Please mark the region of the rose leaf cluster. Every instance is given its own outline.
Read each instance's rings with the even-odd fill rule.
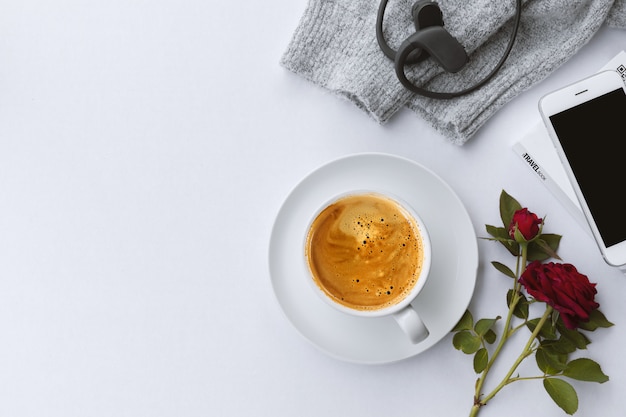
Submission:
[[[475,320],[468,309],[452,331],[454,335],[452,340],[454,348],[473,356],[474,371],[478,374],[470,416],[474,416],[503,388],[516,381],[542,379],[545,390],[558,406],[568,414],[574,414],[578,408],[578,399],[575,389],[566,379],[602,383],[610,380],[596,361],[583,357],[572,357],[577,350],[586,350],[591,341],[586,333],[614,326],[599,309],[600,305],[595,298],[597,294],[596,284],[592,282],[572,264],[562,262],[557,252],[562,235],[544,233],[545,218],[538,217],[503,190],[500,196],[500,214],[502,226],[485,225],[490,237],[485,239],[500,242],[512,256],[517,258],[515,270],[500,262],[495,261],[491,264],[504,275],[512,279],[513,283],[505,296],[508,309],[499,337],[496,331],[502,317]],[[487,377],[502,348],[516,332],[524,328],[531,332],[527,342],[506,374],[490,392],[484,392]],[[538,375],[522,376],[517,371],[519,365],[527,358],[533,356],[539,369]]]

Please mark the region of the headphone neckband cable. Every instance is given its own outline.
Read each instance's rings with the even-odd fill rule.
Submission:
[[[488,82],[500,70],[510,53],[515,42],[521,19],[521,0],[516,0],[516,10],[514,18],[514,26],[505,51],[495,67],[482,79],[477,83],[468,88],[455,92],[441,92],[433,91],[420,87],[409,81],[405,74],[404,69],[405,64],[409,63],[407,59],[410,53],[417,49],[417,46],[403,50],[401,54],[391,48],[384,38],[383,29],[383,22],[388,0],[381,0],[378,11],[376,23],[376,32],[378,44],[385,55],[395,62],[396,72],[399,80],[404,87],[415,93],[426,97],[438,99],[449,99],[462,96],[472,92],[478,89]]]

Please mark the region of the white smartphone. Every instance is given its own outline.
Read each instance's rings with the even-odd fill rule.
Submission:
[[[539,109],[550,136],[572,185],[594,237],[606,262],[614,267],[626,264],[626,213],[624,201],[626,192],[626,93],[624,81],[616,71],[604,71],[548,94],[539,100]]]

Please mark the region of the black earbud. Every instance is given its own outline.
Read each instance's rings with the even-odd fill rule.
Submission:
[[[414,3],[411,12],[416,33],[418,33],[423,29],[435,26],[443,26],[443,15],[437,3],[429,0],[424,2],[423,0]],[[428,58],[429,54],[421,48],[413,49],[408,55],[405,63],[408,64],[416,63],[424,60]],[[394,54],[397,56],[400,50]],[[395,60],[393,56],[390,59]]]
[[[381,0],[377,16],[376,31],[378,44],[385,55],[394,61],[396,75],[403,86],[413,92],[431,98],[448,99],[467,94],[479,88],[491,79],[504,63],[512,48],[517,32],[521,15],[521,0],[516,0],[516,8],[515,26],[505,53],[495,67],[485,78],[469,88],[456,92],[435,92],[427,90],[414,84],[406,77],[405,66],[420,62],[430,57],[442,67],[446,72],[455,73],[459,71],[469,62],[469,58],[462,44],[444,28],[443,14],[438,4],[431,0],[419,0],[413,4],[411,12],[416,32],[403,41],[398,50],[393,50],[384,39],[383,30],[383,20],[388,0]]]
[[[397,67],[403,68],[407,61],[406,59],[411,52],[419,50],[423,56],[425,52],[431,57],[442,67],[448,72],[456,73],[462,69],[469,60],[465,50],[461,44],[441,26],[433,26],[421,30],[413,34],[403,42],[397,52],[394,60]]]

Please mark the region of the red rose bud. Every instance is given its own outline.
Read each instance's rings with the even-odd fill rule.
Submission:
[[[579,323],[588,321],[591,312],[600,306],[594,299],[596,292],[595,283],[590,283],[587,276],[579,273],[572,264],[549,263],[543,264],[537,260],[529,264],[519,280],[529,294],[537,300],[545,302],[559,312],[567,329],[576,329]]]
[[[537,215],[531,212],[527,208],[523,208],[514,212],[509,228],[509,236],[513,239],[517,240],[515,236],[516,229],[520,232],[526,241],[530,241],[538,235],[540,228],[543,222],[543,220],[537,217]]]

